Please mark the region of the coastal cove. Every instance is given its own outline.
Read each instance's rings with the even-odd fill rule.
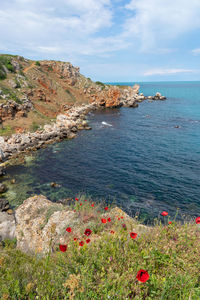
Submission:
[[[93,130],[79,132],[77,138],[50,145],[45,149],[41,149],[26,158],[27,163],[23,165],[11,166],[7,168],[7,174],[2,180],[10,186],[6,196],[14,207],[19,205],[28,197],[35,194],[43,194],[53,201],[75,196],[81,193],[91,195],[93,199],[104,199],[108,202],[115,202],[131,215],[138,213],[146,219],[156,217],[163,208],[173,215],[176,213],[176,207],[180,208],[180,218],[184,215],[188,217],[197,215],[200,211],[200,187],[199,178],[200,168],[199,164],[200,144],[199,138],[200,122],[200,82],[180,82],[168,83],[140,83],[140,90],[145,95],[153,95],[158,91],[167,97],[167,101],[154,101],[150,103],[147,99],[135,109],[129,108],[107,109],[90,113],[87,118]],[[51,182],[56,182],[59,186],[51,188]],[[15,179],[15,184],[10,184],[11,179]]]

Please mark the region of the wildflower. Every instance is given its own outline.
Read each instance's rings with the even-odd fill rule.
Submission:
[[[200,217],[197,217],[195,221],[196,221],[196,224],[200,224]]]
[[[74,238],[74,241],[77,241],[77,238]]]
[[[103,209],[107,211],[108,209],[108,207],[106,207]]]
[[[122,224],[123,229],[124,228],[128,228],[126,226],[126,224]]]
[[[168,223],[169,225],[172,224],[172,221],[169,221]]]
[[[112,234],[116,233],[112,230],[109,232]]]
[[[76,212],[76,210],[73,211]]]
[[[80,203],[80,206],[82,206],[82,203]]]
[[[163,216],[167,216],[168,214],[168,212],[164,211],[160,214]]]
[[[70,234],[72,230],[71,227],[70,227],[66,228],[67,233],[68,231]]]
[[[150,277],[147,271],[145,270],[141,270],[143,269],[139,270],[136,277],[138,280],[138,281],[142,282],[146,282],[149,278]]]
[[[137,237],[137,233],[131,232],[130,235],[131,238],[134,239]]]
[[[66,252],[67,248],[67,245],[61,245],[60,243],[59,247],[60,251],[65,252]]]
[[[107,220],[103,218],[101,220],[102,223],[107,223]]]
[[[120,217],[118,217],[118,220],[120,220]]]
[[[84,201],[86,202],[88,200],[85,199]]]
[[[79,201],[79,199],[77,198],[75,198],[75,201]]]
[[[94,207],[94,204],[91,204],[91,207]]]
[[[91,240],[90,239],[86,239],[86,242],[87,244],[90,243]]]
[[[88,236],[93,232],[89,229],[86,229],[84,233],[87,237]]]
[[[110,222],[111,222],[111,218],[108,218],[107,221]]]
[[[122,219],[125,217],[121,216],[121,220]]]
[[[79,246],[83,246],[84,244],[84,242],[82,240],[80,243],[79,241]]]

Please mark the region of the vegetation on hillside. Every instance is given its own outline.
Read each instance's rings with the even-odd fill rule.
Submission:
[[[190,223],[180,224],[170,218],[167,213],[163,213],[160,220],[156,221],[154,226],[150,228],[140,225],[137,219],[133,220],[126,215],[118,213],[112,214],[112,210],[108,207],[102,208],[82,198],[76,200],[71,208],[79,214],[82,231],[78,237],[74,226],[66,228],[65,234],[68,238],[68,244],[58,245],[45,257],[25,254],[16,249],[16,242],[5,241],[1,243],[0,254],[0,299],[7,299],[125,299],[168,299],[172,300],[183,299],[200,300],[200,257],[199,252],[200,230],[199,219]],[[135,228],[144,227],[143,233],[131,232],[134,221]]]

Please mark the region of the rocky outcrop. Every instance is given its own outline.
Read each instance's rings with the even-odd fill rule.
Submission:
[[[27,113],[32,109],[32,105],[29,101],[22,103],[24,104],[19,104],[12,100],[10,100],[5,103],[6,104],[2,103],[0,105],[0,119],[4,121],[4,120],[9,119],[13,119],[16,117],[27,117]]]
[[[69,208],[64,208],[62,204],[57,204],[50,201],[45,197],[40,195],[29,198],[25,200],[23,204],[18,207],[15,214],[16,218],[16,230],[15,234],[17,239],[17,247],[24,252],[45,253],[52,251],[53,246],[62,242],[65,238],[66,230],[65,230],[68,226],[72,226],[79,222],[77,214]]]

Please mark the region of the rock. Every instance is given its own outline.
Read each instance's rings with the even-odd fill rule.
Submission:
[[[5,184],[0,183],[0,193],[5,193],[7,190],[7,188]]]
[[[11,182],[11,184],[15,184],[16,183],[16,179],[12,179]]]
[[[50,186],[51,184],[51,187],[60,187],[60,185],[55,182],[51,182]]]
[[[53,203],[43,196],[41,194],[40,196],[36,196],[26,199],[23,204],[19,206],[16,210],[15,214],[17,223],[16,228],[17,248],[25,252],[42,253],[46,253],[53,248],[55,244],[57,245],[65,236],[66,230],[65,230],[68,226],[72,226],[78,222],[78,217],[74,211],[69,210],[69,208],[64,208],[62,204]]]
[[[14,239],[15,237],[15,232],[16,226],[15,219],[14,215],[8,215],[8,214],[4,212],[0,212],[0,237],[2,240],[7,239]]]
[[[1,166],[0,167],[0,176],[1,176],[5,175],[6,171],[5,173],[5,168]]]
[[[4,198],[0,198],[0,211],[2,212],[7,211],[10,207],[8,200]]]

